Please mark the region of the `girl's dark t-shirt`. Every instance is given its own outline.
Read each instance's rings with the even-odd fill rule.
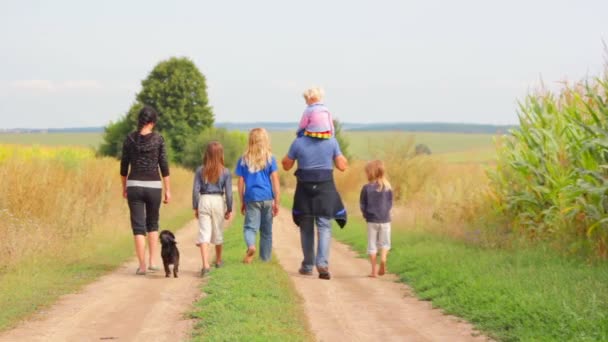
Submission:
[[[369,183],[364,185],[361,191],[360,198],[360,207],[363,215],[367,222],[374,223],[387,223],[391,221],[390,212],[393,200],[393,195],[391,190],[378,191],[378,183]]]

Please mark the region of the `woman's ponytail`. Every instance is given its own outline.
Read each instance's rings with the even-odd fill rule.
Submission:
[[[138,115],[137,133],[137,145],[139,150],[141,132],[145,125],[152,123],[156,124],[158,117],[158,112],[152,107],[148,105],[144,105],[144,107],[140,111]]]

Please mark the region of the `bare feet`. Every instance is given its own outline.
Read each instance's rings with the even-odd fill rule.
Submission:
[[[252,246],[250,246],[247,250],[246,254],[243,260],[243,263],[248,264],[250,264],[252,261],[256,251],[256,248]]]
[[[367,276],[371,278],[376,278],[376,275],[373,273],[372,273]]]
[[[383,276],[385,274],[386,270],[386,262],[384,261],[385,262],[381,262],[380,265],[378,273],[378,275]]]

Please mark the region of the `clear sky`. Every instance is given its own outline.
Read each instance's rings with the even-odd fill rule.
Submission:
[[[473,0],[367,1],[347,0],[305,1],[269,0],[247,1],[55,1],[0,0],[0,128],[100,126],[127,112],[140,88],[140,83],[156,63],[171,56],[186,56],[192,59],[207,78],[209,96],[217,121],[298,121],[304,106],[301,93],[309,85],[320,85],[326,89],[326,104],[337,118],[350,122],[438,121],[507,124],[517,122],[516,104],[529,90],[538,86],[540,77],[551,86],[564,79],[575,80],[602,71],[605,56],[602,39],[608,41],[608,1],[604,0]]]

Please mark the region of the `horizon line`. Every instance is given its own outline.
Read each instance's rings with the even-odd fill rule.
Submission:
[[[341,121],[342,125],[380,126],[385,125],[403,124],[412,125],[460,125],[483,126],[505,127],[506,126],[518,126],[520,123],[500,123],[502,124],[492,123],[466,122],[429,121],[393,121],[369,123],[370,122],[361,122]],[[0,128],[0,131],[23,130],[72,130],[95,129],[102,129],[106,127],[106,125],[98,125],[94,126],[82,126],[60,127],[22,127]],[[238,122],[234,121],[219,121],[214,123],[214,125],[228,124],[237,125],[268,124],[278,124],[285,125],[290,124],[297,125],[297,121],[242,121]]]

